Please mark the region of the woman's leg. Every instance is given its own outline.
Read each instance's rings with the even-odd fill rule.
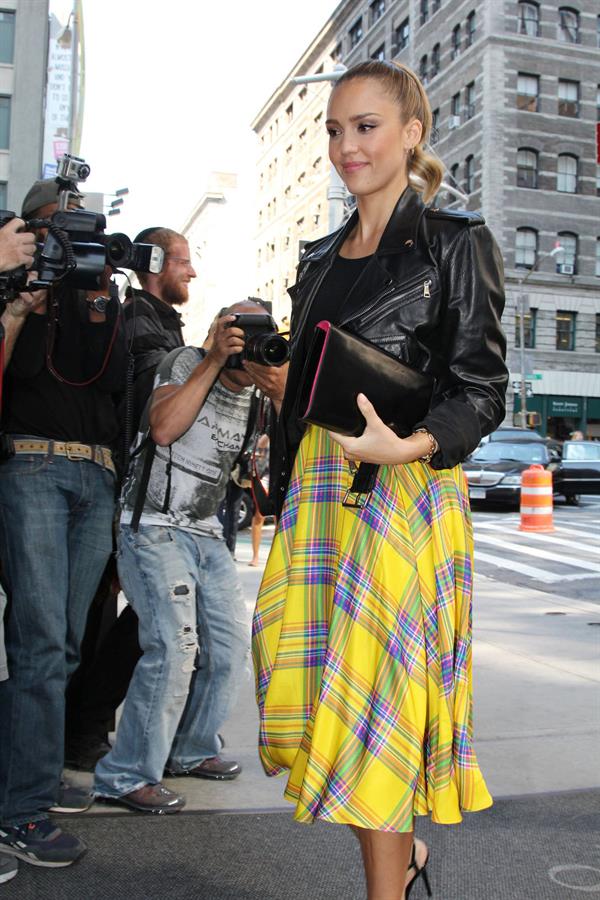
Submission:
[[[413,832],[397,833],[370,830],[351,826],[360,843],[367,886],[367,900],[404,900],[406,887],[416,874],[415,869],[409,870],[414,836]],[[417,865],[421,867],[427,859],[428,851],[423,841],[415,840]]]
[[[251,524],[252,559],[249,565],[252,566],[259,566],[259,553],[262,530],[264,522],[264,518],[257,509],[255,509]]]

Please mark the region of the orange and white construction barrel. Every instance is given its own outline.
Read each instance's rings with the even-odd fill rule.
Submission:
[[[554,531],[553,518],[553,492],[552,473],[539,464],[533,464],[521,474],[520,517],[519,530],[534,532],[549,532]]]

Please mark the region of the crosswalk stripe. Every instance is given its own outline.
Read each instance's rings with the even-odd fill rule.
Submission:
[[[477,541],[494,545],[498,550],[499,548],[513,550],[518,553],[562,563],[571,567],[583,569],[591,573],[600,573],[600,564],[598,564],[571,559],[567,560],[557,560],[556,554],[550,551],[546,551],[533,547],[528,547],[509,541],[502,540],[500,543],[494,536],[481,534],[475,539]],[[510,567],[514,566],[511,560]]]
[[[569,582],[593,577],[593,573],[564,575],[566,574],[553,573],[510,559],[493,555],[476,549],[475,552],[475,561],[489,563],[497,567],[509,570],[512,573],[517,572],[543,583],[550,584],[561,582]]]
[[[600,546],[591,543],[587,544],[566,539],[555,533],[554,534],[529,532],[524,537],[525,540],[536,540],[541,541],[547,544],[555,544],[566,548],[568,547],[573,548],[579,551],[583,551],[600,556]],[[500,547],[504,545],[504,541],[496,541],[497,545]],[[506,529],[502,529],[503,533],[506,534]],[[476,534],[475,539],[478,539]]]

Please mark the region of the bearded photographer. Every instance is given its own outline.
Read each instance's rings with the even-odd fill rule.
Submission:
[[[96,766],[95,796],[141,812],[159,814],[179,812],[186,800],[162,785],[163,772],[220,781],[238,777],[242,766],[219,755],[222,743],[218,733],[235,700],[249,641],[240,582],[217,515],[232,470],[251,437],[253,384],[260,381],[276,407],[282,398],[288,366],[242,362],[240,367],[230,367],[236,354],[248,355],[250,320],[270,323],[262,330],[278,343],[274,323],[261,305],[248,301],[233,305],[217,322],[207,350],[191,347],[173,351],[159,364],[151,403],[145,415],[154,442],[141,444],[123,487],[118,563],[121,585],[139,620],[140,645],[143,650],[128,691],[113,748]]]
[[[90,804],[60,795],[64,752],[64,702],[66,682],[77,665],[87,611],[112,548],[112,522],[114,513],[115,471],[111,451],[119,435],[113,394],[122,388],[125,375],[125,343],[120,324],[118,299],[111,295],[107,271],[101,288],[86,294],[63,283],[45,293],[23,294],[7,306],[2,318],[6,334],[6,364],[2,422],[6,438],[0,470],[0,556],[9,602],[5,636],[10,678],[0,686],[0,851],[40,866],[68,866],[86,850],[83,842],[52,824],[48,813],[80,811]],[[23,219],[47,219],[57,208],[58,183],[48,180],[36,182],[23,201]]]

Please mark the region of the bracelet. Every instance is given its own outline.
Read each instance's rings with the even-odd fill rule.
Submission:
[[[414,429],[413,434],[422,433],[426,435],[430,442],[430,450],[424,455],[418,458],[418,461],[426,463],[430,463],[434,455],[439,449],[438,441],[434,437],[425,427]]]

